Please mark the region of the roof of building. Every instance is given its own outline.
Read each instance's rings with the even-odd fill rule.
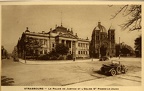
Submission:
[[[111,25],[109,29],[110,30],[115,30],[115,28]]]
[[[96,30],[100,30],[100,32],[107,32],[106,28],[102,25],[101,26],[101,22],[98,22],[98,25],[93,29]]]
[[[28,26],[25,32],[23,34],[29,35],[32,36],[46,37],[62,37],[67,38],[78,39],[80,41],[89,41],[88,37],[87,39],[82,39],[78,37],[77,33],[74,34],[72,28],[71,29],[71,30],[66,28],[61,25],[62,26],[56,26],[56,28],[54,29],[50,29],[50,31],[48,32],[43,31],[40,33],[35,32],[31,32],[28,30]]]

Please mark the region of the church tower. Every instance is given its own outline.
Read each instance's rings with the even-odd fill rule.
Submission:
[[[109,56],[115,56],[115,29],[111,27],[110,27],[108,31],[108,35],[109,45]]]
[[[110,27],[108,31],[106,29],[102,24],[101,26],[101,22],[98,22],[98,24],[94,29],[92,33],[92,37],[90,45],[90,57],[99,58],[105,56],[115,56],[115,29],[111,27]]]

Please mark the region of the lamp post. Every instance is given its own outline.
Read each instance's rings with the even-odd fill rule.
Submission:
[[[24,54],[25,56],[25,64],[26,62],[26,50]]]
[[[99,60],[101,57],[101,49],[100,51],[101,46],[99,44],[99,50],[98,48],[99,54]]]
[[[75,46],[75,42],[73,40],[72,44],[72,48],[73,56],[73,61],[77,60],[75,58],[76,55],[75,54],[75,49],[76,51]]]
[[[92,62],[93,60],[93,50],[92,52]]]
[[[120,36],[119,38],[119,59],[120,59],[121,47],[120,40]]]
[[[27,38],[25,38],[24,41],[24,58],[26,64],[26,47],[28,40],[27,42]]]

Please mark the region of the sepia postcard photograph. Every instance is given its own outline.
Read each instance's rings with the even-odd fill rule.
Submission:
[[[1,91],[8,91],[12,89],[20,87],[19,91],[33,91],[37,90],[44,91],[49,91],[51,90],[56,91],[71,90],[96,91],[101,90],[118,91],[120,90],[127,91],[123,88],[132,87],[130,89],[137,89],[137,91],[142,91],[142,23],[142,10],[143,3],[129,3],[131,2],[123,3],[101,3],[99,4],[90,2],[90,4],[84,3],[73,3],[70,2],[66,3],[54,3],[50,4],[50,3],[35,4],[31,3],[17,4],[18,3],[1,4]]]

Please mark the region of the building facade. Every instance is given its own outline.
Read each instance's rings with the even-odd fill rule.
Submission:
[[[108,30],[107,32],[106,28],[102,25],[101,26],[101,22],[98,22],[98,24],[94,29],[92,33],[92,37],[90,45],[90,56],[96,58],[98,58],[104,56],[115,56],[115,28],[114,30],[111,26]]]
[[[51,31],[47,32],[42,31],[41,33],[29,32],[31,31],[27,28],[25,32],[24,32],[19,40],[17,45],[19,56],[20,57],[24,58],[26,55],[28,58],[28,55],[32,56],[33,55],[44,55],[49,53],[55,48],[58,43],[62,43],[68,47],[69,49],[69,53],[67,54],[71,54],[76,58],[89,58],[89,44],[90,42],[87,37],[87,39],[82,39],[78,37],[77,33],[75,34],[74,35],[72,28],[71,30],[66,28],[61,25],[62,26],[56,26],[55,29],[51,29],[49,30]],[[28,50],[30,51],[29,54],[24,52]]]

